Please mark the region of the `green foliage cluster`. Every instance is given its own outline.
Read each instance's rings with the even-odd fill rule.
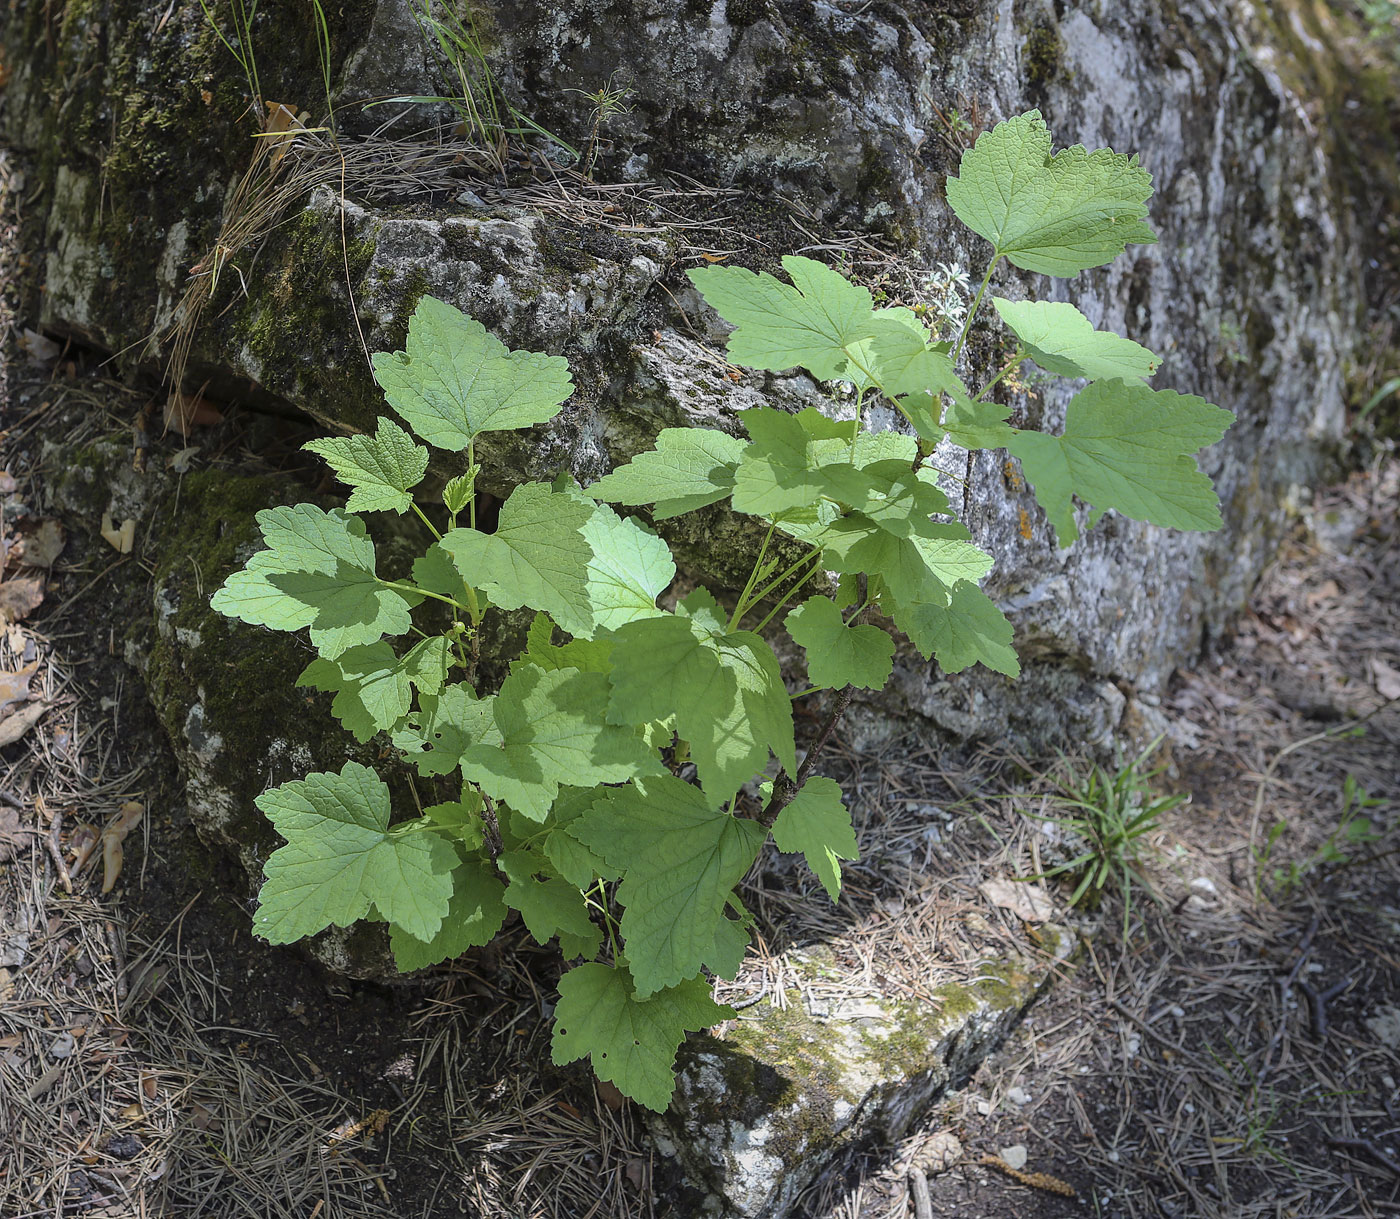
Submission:
[[[857,843],[839,785],[811,770],[853,688],[881,689],[893,671],[892,625],[949,673],[979,663],[1012,677],[1018,672],[1010,624],[977,584],[993,564],[954,516],[927,458],[946,437],[967,448],[1005,447],[1019,457],[1064,546],[1078,535],[1072,499],[1181,529],[1218,527],[1216,496],[1191,455],[1220,437],[1231,416],[1200,399],[1148,387],[1158,358],[1122,337],[1098,331],[1071,305],[994,302],[1018,343],[1012,366],[1030,357],[1051,373],[1087,380],[1058,436],[1009,427],[1007,409],[970,390],[955,371],[968,326],[998,261],[1066,277],[1153,238],[1143,219],[1151,180],[1131,157],[1076,147],[1053,154],[1045,125],[1034,111],[982,135],[947,188],[954,211],[994,248],[978,297],[955,341],[931,333],[912,309],[875,307],[870,292],[806,257],[782,260],[789,282],[727,266],[690,272],[705,300],[731,324],[730,359],[754,369],[793,369],[853,387],[854,412],[753,408],[740,413],[747,440],[708,428],[668,428],[649,449],[584,490],[568,476],[516,486],[490,532],[476,524],[477,439],[488,432],[529,427],[555,416],[572,391],[563,358],[512,350],[450,305],[425,296],[412,316],[405,351],[374,357],[375,377],[408,429],[386,417],[375,434],[312,443],[351,492],[345,511],[303,504],[258,514],[266,545],[214,595],[218,611],[267,628],[308,631],[318,654],[299,682],[333,694],[332,710],[360,742],[381,733],[445,800],[395,821],[385,781],[356,762],[267,790],[257,801],[287,842],[268,860],[255,929],[276,944],[365,918],[387,921],[399,967],[414,970],[487,943],[514,909],[532,936],[577,962],[561,979],[552,1052],[560,1065],[587,1057],[597,1074],[652,1109],[668,1104],[680,1039],[730,1014],[711,999],[705,972],[733,977],[746,951],[751,920],[734,890],[770,836],[780,850],[802,854],[834,902]],[[668,548],[634,507],[658,521],[724,501],[766,530],[745,587],[727,607],[705,587],[665,601],[677,571]],[[405,581],[382,577],[361,512],[416,513],[433,538]],[[480,688],[478,645],[488,612],[533,611],[525,647],[495,691]],[[431,518],[413,495],[430,459],[421,442],[466,458]],[[820,739],[798,765],[792,703],[831,690]],[[778,618],[807,656],[807,685],[792,694],[765,631]],[[906,430],[869,431],[866,408],[878,400],[898,411]]]

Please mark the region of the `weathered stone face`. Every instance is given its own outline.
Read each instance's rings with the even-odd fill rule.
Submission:
[[[806,243],[780,199],[796,200],[812,232],[869,231],[917,260],[978,266],[986,249],[951,218],[942,190],[961,146],[953,115],[980,126],[1038,103],[1059,140],[1137,151],[1157,179],[1152,218],[1162,241],[1067,283],[1006,271],[1001,292],[1076,301],[1097,324],[1122,330],[1166,356],[1157,383],[1211,397],[1239,415],[1229,438],[1204,458],[1225,502],[1226,530],[1218,536],[1173,535],[1111,517],[1067,552],[1057,552],[1029,492],[994,453],[974,461],[967,516],[977,538],[999,561],[989,586],[1015,620],[1029,671],[1020,688],[976,673],[947,681],[912,656],[880,710],[922,713],[954,733],[1099,736],[1113,729],[1117,708],[1105,682],[1152,690],[1209,630],[1222,630],[1269,553],[1284,488],[1312,477],[1343,426],[1342,373],[1361,296],[1356,220],[1344,207],[1339,170],[1295,86],[1310,70],[1244,7],[1232,26],[1201,4],[1139,14],[1115,6],[1028,4],[873,5],[855,15],[808,4],[715,2],[499,6],[478,23],[507,96],[534,120],[580,148],[590,140],[589,92],[611,79],[629,87],[628,110],[607,120],[598,177],[656,181],[679,174],[744,192],[732,200],[734,260],[765,264]],[[677,274],[689,262],[686,229],[657,220],[643,234],[567,222],[548,210],[452,201],[379,208],[349,203],[322,187],[239,275],[226,271],[196,345],[197,365],[231,386],[247,381],[337,426],[366,428],[382,405],[362,352],[398,346],[414,301],[428,291],[460,304],[512,344],[570,355],[579,391],[558,422],[487,451],[488,477],[499,487],[566,466],[587,479],[644,445],[658,426],[693,421],[733,426],[734,409],[758,400],[809,399],[818,391],[801,377],[722,377],[717,326]],[[153,30],[136,5],[69,6],[49,45],[33,18],[11,17],[3,33],[13,73],[4,112],[5,137],[36,154],[48,191],[45,322],[117,349],[139,342],[170,314],[188,266],[208,252],[226,185],[240,169],[241,72],[197,13]],[[353,131],[393,113],[352,104],[384,93],[445,91],[405,0],[347,8],[333,35],[336,99]],[[281,11],[265,13],[253,32],[263,84],[314,110],[320,69],[299,25]],[[1030,423],[1058,424],[1069,393],[1055,384],[1019,400]],[[962,497],[963,455],[940,453],[955,501]],[[139,109],[167,113],[179,137],[141,125]],[[124,137],[104,155],[94,140],[104,119]],[[997,359],[989,337],[970,350],[974,370]]]
[[[986,248],[952,218],[942,191],[970,129],[1039,104],[1059,139],[1138,152],[1158,184],[1151,215],[1161,241],[1066,283],[1005,269],[995,286],[1006,295],[1075,300],[1096,324],[1124,331],[1165,356],[1157,384],[1204,395],[1237,412],[1237,425],[1203,460],[1224,501],[1226,528],[1218,535],[1173,534],[1110,516],[1067,551],[1058,551],[1028,488],[999,454],[938,453],[952,501],[962,501],[976,540],[998,560],[987,587],[1011,615],[1028,670],[1019,684],[978,671],[952,678],[906,653],[891,689],[856,718],[867,733],[913,712],[956,734],[1105,742],[1117,725],[1126,689],[1148,696],[1209,632],[1224,630],[1271,550],[1287,486],[1312,479],[1343,426],[1343,374],[1363,296],[1358,218],[1347,209],[1345,152],[1325,139],[1299,84],[1319,79],[1304,38],[1287,40],[1248,4],[1227,24],[1214,7],[1184,2],[1140,13],[1119,6],[1024,3],[880,4],[856,12],[770,0],[695,5],[672,0],[501,6],[478,22],[505,95],[533,120],[581,149],[593,142],[588,92],[611,80],[631,91],[596,143],[600,181],[681,182],[679,175],[735,193],[652,205],[645,224],[623,224],[488,188],[390,205],[342,201],[336,181],[316,188],[263,243],[229,258],[196,339],[194,368],[223,387],[254,386],[336,427],[366,429],[383,406],[363,352],[399,347],[415,301],[429,291],[476,315],[510,344],[569,356],[578,392],[553,424],[484,446],[487,484],[496,490],[567,467],[586,482],[646,445],[660,427],[694,422],[737,430],[735,411],[760,401],[800,405],[827,397],[803,375],[725,374],[722,327],[681,276],[703,248],[769,268],[779,254],[865,232],[901,255],[898,283],[939,261],[978,269]],[[227,193],[249,157],[246,79],[195,8],[154,24],[142,5],[67,5],[56,25],[29,5],[0,17],[9,80],[0,133],[31,157],[48,253],[40,314],[44,324],[150,360],[193,266],[212,249]],[[389,92],[446,92],[406,0],[342,6],[332,32],[333,96],[352,138],[395,112],[357,104]],[[323,89],[312,30],[280,8],[263,10],[252,33],[263,92],[314,110]],[[683,566],[715,583],[740,579],[752,529],[715,511],[668,527]],[[1013,399],[1029,423],[1058,426],[1071,391],[1054,382]],[[997,366],[999,343],[986,325],[967,355],[974,376]],[[414,105],[404,125],[451,112]]]
[[[574,205],[544,167],[393,202],[327,172],[258,248],[231,252],[196,338],[192,373],[231,394],[251,391],[298,406],[330,428],[368,429],[383,407],[364,352],[400,347],[416,300],[430,292],[475,315],[510,345],[568,356],[578,391],[552,424],[481,447],[492,491],[568,468],[585,483],[646,446],[661,427],[699,423],[738,432],[738,409],[831,402],[825,390],[803,375],[728,374],[721,326],[682,277],[704,254],[771,270],[782,253],[866,257],[865,236],[897,259],[860,268],[907,290],[938,262],[980,271],[988,250],[952,218],[943,185],[974,130],[1038,105],[1058,140],[1138,153],[1157,183],[1150,217],[1161,241],[1067,282],[1002,269],[994,287],[1004,296],[1075,301],[1096,325],[1125,333],[1165,357],[1155,384],[1205,396],[1237,413],[1230,435],[1202,458],[1222,497],[1226,528],[1217,535],[1173,534],[1111,516],[1061,551],[1013,462],[945,447],[935,458],[978,543],[997,558],[987,588],[1013,620],[1026,671],[1018,683],[978,670],[950,678],[906,650],[889,691],[853,710],[852,729],[868,738],[917,716],[934,732],[1094,747],[1145,715],[1166,676],[1230,621],[1271,552],[1290,485],[1312,481],[1343,434],[1345,369],[1359,339],[1373,215],[1395,205],[1394,140],[1372,101],[1332,122],[1350,87],[1332,63],[1331,31],[1310,5],[1189,0],[1139,6],[1090,0],[882,0],[850,10],[803,0],[533,0],[479,7],[480,31],[503,92],[522,114],[596,160],[595,178],[631,190],[622,209]],[[25,155],[45,260],[38,320],[153,368],[191,270],[213,251],[230,193],[251,159],[248,82],[194,3],[162,11],[131,0],[71,0],[65,5],[0,6],[0,138]],[[207,598],[254,544],[253,511],[292,491],[212,474],[186,490],[181,527],[164,535],[152,610],[154,642],[138,663],[188,777],[192,810],[207,837],[234,849],[255,883],[275,839],[251,802],[264,786],[343,761],[350,740],[290,684],[305,660],[296,643],[219,618]],[[805,1014],[796,1025],[743,1024],[729,1046],[702,1048],[683,1074],[670,1137],[693,1150],[691,1170],[745,1215],[779,1214],[801,1182],[783,1166],[871,1131],[896,1135],[915,1107],[958,1071],[950,1029],[893,1008],[847,1020]],[[401,109],[393,136],[436,122],[450,144],[455,113],[443,103],[360,110],[367,99],[449,91],[406,0],[351,0],[330,7],[332,98],[345,139],[361,139]],[[264,97],[319,115],[324,88],[308,4],[263,5],[252,35]],[[686,577],[737,586],[759,541],[751,522],[713,509],[664,527]],[[1011,400],[1025,422],[1058,428],[1072,390],[1050,382]],[[322,941],[321,958],[355,973],[382,969],[382,942]],[[975,994],[962,1018],[974,1039],[994,1036],[1017,1005]],[[1391,159],[1358,203],[1356,162],[1358,122]],[[966,355],[974,382],[998,367],[1004,353],[986,316]],[[611,81],[628,87],[627,108],[595,133],[586,94]],[[738,1123],[711,1113],[736,1061],[750,1079]],[[918,1034],[908,1062],[868,1039],[909,1024]],[[813,1061],[820,1086],[799,1097],[782,1074],[806,1077]]]

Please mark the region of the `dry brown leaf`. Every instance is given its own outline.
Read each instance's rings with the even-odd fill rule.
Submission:
[[[1043,922],[1053,917],[1055,913],[1054,903],[1045,889],[1038,885],[1014,881],[1003,878],[995,878],[982,882],[978,889],[993,905],[1007,909],[1026,922]]]
[[[128,834],[139,823],[144,812],[144,807],[140,802],[130,801],[123,804],[117,816],[104,830],[101,838],[103,857],[103,878],[102,891],[104,895],[111,891],[119,877],[123,861],[123,843]]]
[[[192,428],[216,425],[224,420],[223,414],[200,395],[176,394],[167,399],[164,410],[164,424],[167,431],[175,431],[187,438]]]
[[[6,581],[0,585],[0,621],[16,621],[25,617],[36,609],[44,601],[44,581],[42,577],[26,577]]]
[[[115,525],[109,512],[104,512],[100,532],[102,537],[121,554],[129,554],[133,552],[136,523],[135,519],[124,520],[119,528]]]
[[[0,713],[15,703],[28,700],[30,696],[29,683],[39,664],[37,659],[16,672],[0,672]]]
[[[17,488],[18,484],[14,477],[6,470],[0,472],[0,495],[13,493]]]
[[[55,519],[46,519],[32,532],[21,536],[13,546],[11,556],[20,565],[46,569],[51,567],[62,551],[66,542],[66,534],[60,522]]]
[[[6,807],[0,807],[0,864],[13,859],[18,850],[23,837],[32,832],[22,826],[17,812]]]
[[[295,110],[283,103],[267,102],[268,115],[264,130],[267,137],[276,145],[271,155],[270,167],[274,170],[286,152],[295,133],[305,129]]]
[[[0,722],[0,747],[10,745],[22,738],[38,721],[48,709],[50,705],[47,701],[36,701],[28,704]]]
[[[95,826],[85,823],[78,826],[73,832],[69,842],[71,857],[68,864],[70,875],[76,878],[84,872],[93,856],[101,835]]]

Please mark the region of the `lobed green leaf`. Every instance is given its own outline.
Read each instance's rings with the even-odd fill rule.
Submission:
[[[718,807],[699,789],[669,775],[641,780],[606,793],[570,827],[572,834],[624,873],[616,896],[625,909],[621,926],[626,943],[625,951],[640,998],[692,977],[704,964],[733,963],[732,940],[735,929],[724,913],[735,886],[751,866],[767,832],[754,821],[738,818]]]
[[[1063,546],[1071,545],[1078,535],[1071,499],[1076,496],[1094,507],[1091,525],[1104,510],[1114,509],[1131,518],[1175,529],[1213,531],[1221,527],[1219,503],[1210,480],[1198,467],[1193,454],[1219,440],[1233,421],[1233,414],[1198,397],[1119,381],[1096,381],[1070,401],[1062,436],[1029,431],[1018,431],[1007,447],[1018,457]]]
[[[992,243],[996,257],[1006,257],[1017,267],[1064,278],[1106,263],[1121,254],[1129,244],[1155,244],[1156,236],[1145,222],[1146,202],[1152,192],[1152,177],[1131,157],[1103,149],[1090,152],[1078,144],[1052,155],[1052,136],[1037,109],[997,124],[962,155],[958,176],[947,179],[947,201],[962,222]]]
[[[343,927],[367,915],[372,907],[414,937],[428,941],[438,934],[453,891],[451,873],[457,862],[455,850],[437,835],[390,827],[389,788],[367,767],[349,761],[339,773],[318,772],[263,792],[255,801],[287,842],[268,859],[253,928],[272,943],[289,943],[334,925]]]
[[[686,1031],[700,1031],[734,1015],[733,1009],[713,1002],[708,984],[702,978],[690,978],[643,1001],[635,991],[627,971],[593,963],[577,966],[561,977],[552,1044],[552,1060],[560,1067],[587,1056],[597,1077],[615,1084],[624,1094],[657,1113],[667,1108],[674,1089],[674,1059]]]
[[[416,444],[408,433],[391,419],[380,418],[375,436],[360,435],[341,438],[323,438],[310,442],[302,447],[323,457],[342,481],[353,488],[345,508],[351,512],[387,510],[400,514],[410,509],[413,501],[409,492],[422,480],[428,465],[428,451]]]
[[[454,307],[431,296],[422,296],[410,319],[405,352],[374,354],[372,370],[388,401],[425,441],[444,450],[463,451],[483,432],[524,428],[552,419],[573,389],[568,363],[563,357],[511,350],[480,323]]]

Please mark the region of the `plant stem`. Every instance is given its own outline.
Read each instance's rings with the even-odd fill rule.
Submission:
[[[828,743],[839,720],[851,703],[853,696],[853,686],[847,685],[837,695],[818,735],[799,768],[795,779],[790,778],[781,770],[774,782],[772,796],[756,820],[770,829],[782,811],[794,799],[810,776],[820,755]]]
[[[416,502],[412,502],[412,506],[413,510],[422,522],[429,530],[437,541],[441,541],[443,535],[438,531]]]
[[[733,621],[735,625],[739,622],[752,606],[763,600],[767,595],[791,576],[802,566],[820,555],[820,549],[815,550],[798,560],[782,573],[772,580],[743,604],[742,608],[736,607],[736,611]]]
[[[1026,358],[1026,351],[1019,343],[1011,360],[988,382],[982,388],[974,397],[973,401],[979,401],[1022,361]]]
[[[476,509],[475,476],[473,475],[470,491],[469,508],[469,524],[472,529],[476,529]],[[476,466],[474,455],[474,437],[468,442],[468,470],[475,470]]]
[[[783,597],[754,629],[755,632],[760,632],[791,600],[804,585],[813,578],[819,568],[815,567],[788,589]]]
[[[483,800],[483,812],[484,834],[488,850],[494,863],[503,851],[503,843],[495,804],[490,796],[479,785],[477,789]]]
[[[734,612],[728,625],[728,630],[732,633],[737,627],[745,602],[758,578],[769,545],[775,529],[775,522],[770,522],[758,555],[753,565],[747,581],[736,603]]]
[[[380,580],[379,582],[383,587],[440,601],[461,610],[470,612],[469,607],[461,604],[451,597],[433,592],[411,584],[394,581]],[[468,586],[468,593],[472,592]]]
[[[960,332],[951,357],[955,364],[962,351],[974,318],[994,270],[1000,260],[1001,255],[997,255],[989,265],[972,304],[968,311],[962,328]]]

